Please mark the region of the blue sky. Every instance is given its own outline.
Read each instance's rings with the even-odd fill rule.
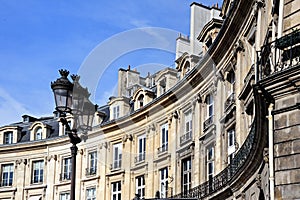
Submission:
[[[126,0],[102,1],[98,0],[80,1],[53,0],[49,1],[43,0],[28,0],[24,1],[12,0],[0,0],[0,71],[0,126],[19,121],[22,115],[27,114],[38,117],[51,115],[54,110],[54,101],[49,83],[59,77],[58,70],[62,68],[67,69],[72,73],[77,73],[84,70],[93,52],[107,44],[117,51],[121,48],[116,42],[120,39],[126,43],[134,41],[135,37],[133,31],[145,27],[157,27],[167,29],[177,33],[189,34],[189,27],[190,5],[193,1],[183,0]],[[97,55],[96,67],[102,68],[103,72],[99,78],[92,99],[96,104],[103,104],[112,94],[116,85],[118,68],[126,68],[130,65],[144,71],[153,70],[153,66],[173,66],[175,57],[174,52],[154,47],[134,50],[115,56],[108,66],[103,64],[101,58],[107,56],[105,51]],[[209,6],[217,3],[221,4],[221,0],[201,0],[197,2]],[[169,37],[170,42],[174,40],[167,48],[175,48],[175,38]],[[157,37],[157,32],[147,29],[147,33]],[[93,74],[93,70],[89,70],[89,74]],[[136,44],[137,46],[142,45],[146,44]]]

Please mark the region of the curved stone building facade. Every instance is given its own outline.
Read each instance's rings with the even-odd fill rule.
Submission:
[[[300,67],[299,63],[300,51],[300,2],[296,0],[224,0],[222,7],[207,7],[197,3],[191,4],[191,37],[180,35],[177,40],[176,69],[168,68],[142,78],[138,72],[129,68],[119,70],[118,97],[111,97],[108,104],[99,108],[95,115],[94,129],[88,133],[88,137],[78,145],[76,180],[76,199],[99,199],[107,200],[134,199],[137,193],[142,198],[238,199],[300,199],[300,193],[300,94]],[[57,116],[46,118],[36,118],[25,115],[22,122],[0,127],[0,165],[1,171],[0,200],[68,199],[70,192],[71,153],[69,139]],[[201,27],[197,21],[205,20]],[[72,116],[68,116],[68,120],[72,125]]]

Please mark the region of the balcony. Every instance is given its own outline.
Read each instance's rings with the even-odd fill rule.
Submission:
[[[135,157],[135,163],[137,163],[141,162],[145,160],[145,153],[140,153],[139,155]]]
[[[230,95],[226,100],[224,104],[224,111],[227,112],[230,108],[233,104],[234,106],[235,100],[235,95],[236,94],[232,93]]]
[[[259,91],[258,86],[256,86],[254,90],[255,104],[255,112],[256,116],[250,131],[245,141],[239,150],[235,155],[230,164],[218,174],[207,181],[199,185],[188,190],[187,192],[178,194],[172,197],[173,199],[185,198],[210,199],[209,196],[214,194],[215,195],[224,195],[222,199],[228,198],[232,194],[231,185],[242,187],[245,183],[256,171],[260,165],[263,161],[262,150],[266,147],[267,141],[266,135],[264,134],[266,131],[265,116],[266,104],[265,100],[263,96]]]
[[[297,30],[276,40],[261,47],[261,52],[257,53],[258,59],[257,57],[258,62],[257,69],[258,74],[257,75],[259,80],[264,79],[270,77],[274,74],[294,66],[300,64],[300,31]]]
[[[69,173],[64,173],[60,174],[60,181],[61,181],[71,180],[71,172],[67,172]]]
[[[113,163],[113,165],[112,163],[110,169],[113,170],[117,170],[121,169],[121,166],[122,160],[115,160]]]
[[[192,140],[192,131],[190,131],[188,132],[182,136],[180,138],[180,144],[183,144],[184,143]]]
[[[86,168],[86,176],[88,176],[95,175],[97,171],[97,168],[95,167],[89,167],[91,168]]]
[[[213,115],[211,116],[206,120],[204,121],[203,126],[203,131],[209,130],[208,129],[213,123]]]
[[[167,143],[165,144],[164,144],[160,147],[156,150],[158,150],[158,154],[160,154],[164,152],[167,152],[168,150],[168,143]]]

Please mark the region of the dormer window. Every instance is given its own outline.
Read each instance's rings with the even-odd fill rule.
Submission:
[[[144,95],[140,95],[138,99],[138,104],[139,108],[142,108],[144,105]]]
[[[42,138],[42,128],[40,127],[36,129],[34,137],[35,140],[41,140]]]
[[[12,144],[13,142],[13,132],[12,131],[8,131],[4,133],[4,137],[3,140],[4,138],[3,143],[6,144]]]
[[[113,119],[115,119],[119,118],[120,112],[120,107],[119,106],[115,106],[114,108],[113,106]]]

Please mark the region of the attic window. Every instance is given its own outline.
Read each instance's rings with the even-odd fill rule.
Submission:
[[[35,140],[41,140],[42,138],[42,128],[40,127],[36,129],[34,137]]]
[[[139,96],[138,101],[139,108],[142,108],[144,104],[144,95],[143,94]]]
[[[3,139],[4,144],[12,144],[13,142],[13,132],[12,131],[8,131],[4,133],[4,141]]]

